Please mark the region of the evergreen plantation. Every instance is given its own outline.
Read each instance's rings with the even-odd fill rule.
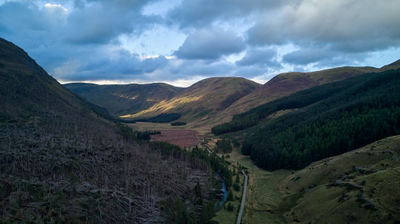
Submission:
[[[384,72],[367,74],[342,81],[312,88],[258,107],[240,115],[235,116],[232,122],[217,126],[212,129],[214,134],[221,134],[251,128],[244,132],[251,134],[244,135],[242,153],[250,155],[252,160],[260,167],[270,170],[285,168],[290,169],[298,169],[304,167],[310,163],[327,157],[340,154],[357,148],[388,136],[400,134],[400,70],[390,70]],[[273,114],[285,110],[291,111],[274,119],[267,119]]]

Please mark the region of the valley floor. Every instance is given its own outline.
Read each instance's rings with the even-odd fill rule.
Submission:
[[[239,149],[235,148],[232,153],[226,155],[225,158],[234,165],[243,167],[248,171],[249,181],[244,215],[241,223],[251,224],[268,223],[391,223],[400,223],[400,172],[400,136],[393,136],[376,142],[356,150],[315,162],[299,171],[281,170],[271,172],[258,168],[251,160],[249,156],[242,155]],[[233,201],[227,202],[213,220],[217,221],[221,224],[235,223],[243,187],[243,175],[240,175],[240,191],[233,190]],[[189,127],[172,127],[168,124],[139,123],[130,125],[138,130],[190,129]],[[202,135],[200,139],[208,143],[206,149],[212,149],[216,139],[208,135]],[[229,202],[233,206],[233,211],[226,209]],[[232,181],[235,181],[235,174]],[[238,169],[234,172],[238,174]]]

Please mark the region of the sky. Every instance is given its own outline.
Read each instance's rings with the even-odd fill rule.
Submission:
[[[400,59],[400,0],[394,0],[214,0],[60,0],[56,1],[34,0],[0,0],[0,36],[20,46],[56,79],[62,83],[75,82],[91,82],[100,84],[164,82],[178,86],[188,86],[204,78],[234,76],[244,77],[263,84],[278,73],[295,71],[304,72],[340,66],[369,66],[380,67]]]

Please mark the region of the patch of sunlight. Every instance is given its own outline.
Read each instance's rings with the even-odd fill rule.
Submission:
[[[119,116],[122,118],[133,118],[145,115],[146,114],[155,114],[155,113],[159,114],[164,113],[184,105],[188,103],[200,100],[203,96],[195,96],[191,97],[182,97],[174,98],[170,100],[166,101],[164,100],[160,102],[145,110],[143,110],[135,114],[130,114]]]

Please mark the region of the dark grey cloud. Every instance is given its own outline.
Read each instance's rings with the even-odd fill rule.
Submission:
[[[352,53],[343,54],[343,52],[336,50],[332,50],[328,48],[321,48],[315,47],[313,48],[303,48],[287,54],[284,57],[283,55],[282,62],[298,66],[303,65],[315,64],[318,67],[330,67],[340,65],[350,65],[355,64],[363,60],[367,55],[358,52]]]
[[[94,58],[86,59],[84,64],[80,64],[80,60],[75,60],[67,62],[62,66],[66,66],[60,71],[66,71],[70,66],[71,72],[64,74],[59,72],[58,77],[64,81],[107,80],[124,80],[143,79],[143,74],[154,72],[155,70],[164,68],[168,64],[168,60],[162,56],[151,58],[140,58],[140,56],[123,50],[113,52],[113,58],[101,56]],[[54,68],[53,72],[57,73],[59,68]],[[99,55],[105,55],[103,53]]]
[[[110,80],[134,78],[143,74],[152,72],[156,69],[162,69],[167,63],[167,59],[163,56],[152,58],[142,59],[136,54],[131,54],[123,51],[113,52],[113,57],[109,56],[108,45],[113,44],[117,50],[119,44],[116,39],[120,34],[139,32],[151,26],[159,18],[141,15],[141,8],[149,2],[121,0],[107,1],[77,1],[68,5],[74,7],[69,10],[58,4],[53,4],[45,6],[45,2],[23,1],[13,1],[0,4],[0,35],[22,47],[50,73],[57,78],[66,81],[72,81],[110,79]],[[59,3],[71,3],[66,0]]]
[[[105,1],[93,0],[91,1],[76,1],[71,7],[78,6],[69,10],[58,4],[47,3],[40,6],[32,1],[26,1],[6,2],[0,6],[0,29],[17,40],[24,38],[24,44],[28,38],[45,43],[54,42],[58,42],[80,44],[106,44],[122,34],[127,33],[139,33],[151,26],[160,19],[156,16],[145,16],[141,14],[141,8],[152,1],[143,1],[113,0]]]
[[[204,59],[206,60],[217,59],[224,55],[227,55],[235,53],[239,53],[245,49],[245,44],[243,39],[235,34],[235,33],[213,28],[215,29],[203,29],[193,33],[194,34],[189,35],[183,44],[174,54],[180,58],[187,59]]]
[[[183,0],[182,4],[168,14],[168,18],[174,23],[178,24],[182,27],[202,27],[207,26],[218,20],[220,20],[244,17],[248,16],[254,13],[260,12],[264,10],[271,10],[283,4],[283,1],[277,0],[245,0],[247,1],[239,0]]]
[[[245,67],[241,67],[235,68],[233,75],[236,76],[244,77],[248,77],[252,78],[253,77],[262,75],[267,74],[273,70],[270,68],[255,66],[243,66]]]
[[[285,55],[282,60],[287,63],[298,65],[305,65],[323,60],[327,60],[332,59],[336,54],[337,56],[338,52],[333,52],[329,50],[325,49],[313,48],[308,48],[304,49],[300,49]]]
[[[2,32],[6,31],[13,32],[17,28],[24,30],[42,30],[46,29],[46,24],[49,24],[46,20],[46,15],[41,15],[38,11],[30,9],[27,5],[33,6],[30,4],[24,4],[20,2],[7,2],[0,7],[0,22],[3,28]]]
[[[303,0],[296,4],[288,4],[273,16],[265,14],[259,16],[255,25],[248,31],[249,43],[257,45],[266,45],[275,44],[294,43],[300,46],[315,45],[315,44],[327,46],[346,52],[362,52],[381,49],[400,44],[400,14],[397,12],[400,7],[400,1],[396,0],[379,1],[369,0],[360,1],[348,0],[338,0],[334,1],[326,0],[315,1],[309,0]]]
[[[76,9],[68,15],[68,25],[66,29],[68,31],[67,40],[80,44],[95,43],[106,43],[121,34],[126,33],[138,32],[139,33],[159,19],[156,17],[142,16],[140,9],[149,2],[143,1],[113,0],[115,1],[94,1],[90,4],[86,4],[82,7]]]
[[[194,76],[229,76],[235,68],[232,64],[224,62],[220,62],[208,63],[202,60],[194,60],[190,61],[185,61],[177,65],[171,65],[167,68],[170,74],[170,78],[182,78]]]
[[[279,66],[278,62],[276,60],[276,51],[272,49],[264,49],[254,48],[256,49],[251,49],[247,51],[245,56],[240,60],[236,62],[237,65],[244,66],[256,65],[261,66],[271,66],[275,67]]]

